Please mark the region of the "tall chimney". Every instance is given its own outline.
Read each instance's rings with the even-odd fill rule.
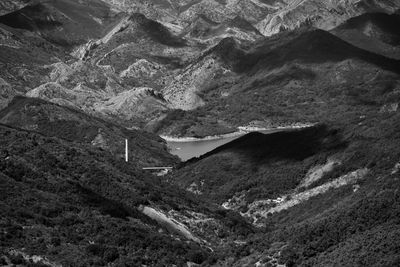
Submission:
[[[125,139],[125,161],[128,162],[128,139]]]

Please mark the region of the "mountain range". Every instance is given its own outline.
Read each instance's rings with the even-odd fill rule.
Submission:
[[[176,0],[134,0],[3,0],[0,4],[0,207],[0,265],[46,266],[399,266],[400,201],[398,191],[400,175],[400,114],[400,2],[393,0]],[[278,130],[270,134],[252,132],[196,158],[183,162],[171,154],[163,137],[175,139],[214,137],[237,132],[242,128]],[[144,168],[156,166],[172,167],[173,171],[158,177]],[[125,138],[128,142],[129,162],[124,159]]]

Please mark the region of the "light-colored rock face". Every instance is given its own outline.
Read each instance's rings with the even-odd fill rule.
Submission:
[[[247,18],[260,17],[264,10],[271,7],[257,0],[231,0],[223,2],[224,1],[206,0],[197,1],[187,0],[181,0],[173,1],[163,0],[154,2],[149,0],[134,1],[118,0],[106,0],[104,1],[121,10],[132,12],[136,12],[144,14],[148,17],[164,23],[170,23],[173,25],[177,25],[184,26],[188,24],[200,14],[204,14],[211,19],[221,22],[228,18],[232,18],[238,14],[247,15]]]
[[[393,113],[397,112],[399,105],[399,103],[393,103],[389,104],[385,104],[385,105],[381,107],[380,112],[381,113]]]
[[[143,78],[141,77],[149,78],[153,78],[157,73],[162,71],[162,66],[156,63],[150,62],[145,59],[140,59],[131,65],[125,70],[120,73],[120,77],[123,78]]]
[[[161,211],[151,207],[144,206],[140,206],[139,209],[142,213],[164,226],[170,231],[178,234],[181,235],[187,239],[198,243],[202,243],[200,239],[194,236],[186,226],[180,222],[170,217]]]
[[[125,91],[113,97],[102,103],[99,103],[95,106],[95,110],[100,113],[107,115],[110,115],[127,120],[130,120],[134,118],[140,118],[147,117],[148,119],[152,119],[156,116],[158,116],[160,112],[167,109],[165,102],[161,99],[157,98],[154,92],[151,88],[135,88],[129,91]]]
[[[13,34],[5,29],[0,27],[0,47],[2,46],[18,49],[23,45],[13,37]]]
[[[302,182],[300,183],[299,188],[303,187],[306,188],[308,187],[323,177],[323,175],[333,170],[334,167],[340,165],[340,161],[333,159],[329,159],[326,163],[322,165],[318,165],[309,170]]]
[[[203,14],[207,17],[217,22],[222,22],[228,19],[231,19],[237,16],[240,16],[248,20],[253,23],[255,23],[265,17],[265,15],[271,12],[276,8],[270,5],[265,4],[260,1],[252,0],[231,0],[223,2],[224,1],[207,0],[203,0],[185,9],[179,14],[179,18],[186,23],[191,21],[199,14]]]
[[[229,19],[221,23],[217,23],[200,16],[181,32],[181,35],[188,39],[192,39],[205,44],[209,46],[213,46],[218,44],[222,39],[231,37],[234,38],[240,42],[244,41],[251,42],[258,40],[263,38],[263,35],[246,20],[240,17],[237,17],[233,19]]]
[[[218,22],[222,22],[228,19],[231,19],[238,15],[242,16],[254,24],[264,18],[266,14],[270,13],[277,9],[279,9],[282,3],[278,1],[271,4],[266,4],[258,0],[238,0],[220,1],[212,0],[190,1],[182,0],[173,2],[165,0],[155,2],[147,0],[136,1],[116,0],[106,0],[106,2],[121,10],[132,12],[137,12],[145,14],[149,18],[165,23],[168,23],[173,28],[186,26],[196,19],[199,14],[203,14],[210,19]]]
[[[306,201],[315,196],[326,193],[328,190],[341,187],[350,184],[354,184],[365,177],[369,171],[368,169],[364,168],[365,169],[360,169],[350,172],[331,181],[323,184],[319,186],[309,189],[299,193],[290,194],[276,199],[260,200],[254,202],[248,205],[248,211],[243,215],[254,219],[254,224],[260,226],[264,225],[260,220],[260,218],[266,218],[272,214],[280,212],[289,209]]]
[[[125,90],[120,84],[118,80],[118,76],[106,69],[96,66],[92,66],[92,65],[82,61],[76,61],[71,64],[67,64],[63,62],[56,63],[46,67],[51,70],[49,76],[49,80],[52,82],[57,83],[67,88],[72,89],[82,85],[89,87],[93,91],[95,91],[106,96],[112,96]]]
[[[70,62],[58,62],[44,67],[49,72],[46,83],[30,91],[26,96],[37,97],[59,104],[71,106],[89,113],[130,122],[133,118],[135,121],[146,122],[153,119],[166,109],[166,104],[163,98],[151,88],[138,87],[147,82],[159,88],[165,82],[163,77],[170,75],[165,65],[140,57],[149,53],[156,57],[175,57],[179,56],[184,57],[187,48],[171,47],[155,42],[145,45],[150,37],[143,33],[143,29],[149,21],[145,18],[140,16],[131,16],[128,21],[126,16],[103,38],[99,41],[93,41],[88,43],[89,50],[75,50],[75,54],[80,55],[87,60],[74,60]],[[143,43],[138,44],[134,42],[138,39],[129,34],[139,32],[144,35]],[[131,53],[130,47],[136,51],[136,55],[133,59],[125,58],[123,53]],[[123,42],[118,44],[121,30],[123,36],[129,36]],[[92,49],[102,50],[93,57],[89,55]],[[124,58],[123,62],[113,57],[113,53]],[[123,65],[129,65],[116,73],[115,69],[121,69]],[[105,62],[107,56],[111,57],[110,62]],[[95,44],[91,49],[89,44]],[[112,50],[107,53],[107,49]]]
[[[93,113],[93,107],[96,103],[100,102],[105,99],[105,95],[97,92],[86,86],[82,84],[77,85],[75,88],[70,89],[66,88],[59,84],[54,82],[50,82],[42,85],[28,92],[26,95],[30,97],[40,98],[61,105],[68,106],[85,111],[89,113]]]
[[[149,18],[154,19],[159,21],[172,22],[177,20],[177,12],[176,10],[169,1],[158,1],[155,4],[153,1],[145,0],[132,1],[128,0],[104,0],[104,2],[108,3],[119,11],[134,13],[141,13],[145,15]],[[178,5],[180,1],[173,1],[178,3]]]
[[[101,95],[94,92],[89,88],[83,85],[79,85],[71,90],[64,87],[57,83],[51,82],[42,85],[28,92],[26,96],[40,98],[59,104],[74,107],[85,111],[89,111],[92,105],[98,101],[100,101],[102,97]]]
[[[129,90],[123,89],[120,93],[116,94],[116,92],[108,93],[104,91],[98,91],[83,84],[79,84],[71,89],[67,88],[55,82],[49,82],[29,91],[26,95],[30,97],[40,98],[61,105],[72,107],[83,111],[90,114],[95,114],[107,117],[116,117],[122,120],[131,121],[132,119],[142,121],[149,121],[160,115],[161,112],[167,109],[166,104],[163,99],[159,96],[150,88],[136,88]],[[113,89],[116,85],[110,85]]]
[[[215,77],[222,68],[222,63],[210,56],[208,56],[201,61],[188,67],[181,73],[175,77],[171,84],[168,85],[163,91],[165,99],[169,102],[171,107],[176,109],[189,110],[202,106],[204,102],[198,94],[200,93],[203,87]]]
[[[137,209],[145,215],[151,218],[167,229],[169,232],[177,234],[184,238],[206,246],[210,246],[210,243],[222,243],[226,241],[216,236],[224,231],[224,226],[216,219],[205,214],[189,210],[183,210],[177,211],[172,209],[167,212],[160,209],[160,208],[141,205]]]
[[[12,87],[9,83],[7,83],[4,79],[0,78],[0,110],[6,106],[12,99],[17,93]]]

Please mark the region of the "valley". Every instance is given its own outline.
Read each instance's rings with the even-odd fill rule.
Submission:
[[[400,243],[400,30],[400,2],[392,0],[323,1],[305,0],[134,0],[5,0],[0,3],[0,215],[0,266],[220,266],[224,267],[359,266],[398,266]],[[168,171],[153,173],[152,167],[168,166]],[[128,141],[128,163],[125,159],[125,140]]]

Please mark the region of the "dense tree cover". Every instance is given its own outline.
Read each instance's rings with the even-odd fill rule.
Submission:
[[[210,250],[171,232],[138,211],[137,207],[141,204],[157,207],[167,212],[171,210],[186,212],[192,210],[206,214],[221,223],[221,233],[226,236],[247,234],[253,230],[240,216],[236,217],[230,213],[218,212],[218,208],[208,203],[203,204],[192,195],[163,182],[157,177],[143,173],[134,165],[128,164],[104,150],[87,145],[1,125],[0,130],[0,210],[3,215],[0,221],[0,247],[2,255],[13,261],[18,261],[18,257],[12,254],[12,248],[28,254],[44,256],[51,261],[65,265],[80,266],[103,266],[112,262],[117,266],[137,266],[143,264],[153,266],[182,265],[189,261],[200,263],[208,259],[212,259]],[[211,241],[216,239],[201,236]]]
[[[48,136],[58,137],[69,141],[80,142],[86,144],[92,144],[103,149],[112,152],[115,156],[123,157],[125,150],[125,137],[129,142],[129,155],[131,163],[140,166],[174,165],[178,162],[177,158],[169,154],[164,141],[159,137],[150,133],[136,130],[129,130],[122,126],[115,123],[88,115],[78,110],[68,107],[62,106],[39,99],[16,96],[7,107],[0,111],[0,122],[20,128],[33,130]]]

